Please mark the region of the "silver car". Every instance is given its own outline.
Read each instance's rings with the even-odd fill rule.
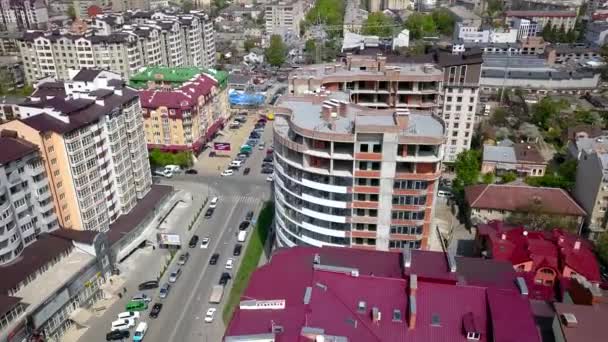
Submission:
[[[181,274],[181,268],[178,268],[178,269],[172,272],[171,273],[169,277],[169,283],[175,283],[180,276]]]
[[[166,298],[168,295],[170,291],[171,285],[167,283],[165,283],[161,288],[159,292],[159,297],[162,299]]]

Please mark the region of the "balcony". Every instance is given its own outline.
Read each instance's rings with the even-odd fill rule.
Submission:
[[[381,174],[381,171],[379,170],[355,170],[355,177],[372,178],[380,178]]]
[[[353,208],[372,209],[378,209],[378,202],[364,201],[354,201],[351,203],[351,207]]]
[[[382,153],[381,153],[359,152],[357,153],[355,153],[355,159],[359,160],[363,160],[380,161],[382,160]]]
[[[41,174],[45,171],[44,166],[42,162],[37,162],[35,163],[28,163],[26,167],[26,174],[33,177]]]
[[[50,201],[39,201],[39,210],[42,212],[48,212],[48,211],[53,209],[53,202],[49,200]]]

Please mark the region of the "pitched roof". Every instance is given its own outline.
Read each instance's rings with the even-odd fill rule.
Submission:
[[[36,152],[38,150],[37,146],[19,138],[0,136],[0,164],[6,164],[12,161],[14,161],[32,153]]]
[[[97,76],[101,73],[101,70],[97,69],[81,69],[72,79],[73,81],[90,82],[94,81]]]
[[[585,216],[586,213],[565,190],[557,188],[535,187],[521,185],[480,184],[465,187],[465,198],[471,208],[513,211],[523,211],[528,210],[533,206],[538,206],[538,210],[544,213],[553,214],[559,214],[573,216]]]
[[[516,144],[513,146],[516,156],[517,162],[522,163],[545,164],[547,163],[536,146],[529,144]]]
[[[0,317],[7,313],[16,306],[20,303],[21,299],[22,298],[0,294]]]
[[[416,322],[414,327],[409,327],[410,278],[398,272],[401,268],[402,254],[395,252],[365,251],[345,248],[332,248],[295,247],[276,251],[270,262],[254,272],[242,298],[261,300],[285,300],[285,308],[276,310],[242,310],[237,308],[224,336],[254,335],[268,332],[272,324],[283,326],[283,332],[274,336],[277,342],[302,342],[311,340],[301,336],[302,328],[321,329],[325,335],[340,336],[354,342],[387,341],[405,342],[410,341],[464,341],[466,337],[463,326],[465,320],[475,326],[481,334],[481,341],[539,341],[527,300],[516,291],[469,285],[466,281],[450,282],[432,278],[432,272],[427,272],[427,277],[418,277],[415,296]],[[412,266],[420,263],[420,270],[446,256],[442,252],[412,251]],[[313,266],[314,255],[319,255],[319,265],[331,267],[333,261],[359,270],[358,277]],[[374,307],[380,311],[382,316],[379,322],[372,322],[371,312]],[[392,320],[393,311],[399,309],[401,316],[399,321]],[[364,312],[358,311],[358,304],[361,300],[367,304]],[[369,272],[371,266],[384,267],[377,272]],[[310,293],[308,304],[303,300],[308,287]],[[494,265],[492,261],[478,259],[483,263]],[[389,262],[388,268],[381,265],[382,261]],[[281,286],[276,286],[277,279],[282,279]],[[427,258],[432,258],[431,262],[422,262]],[[510,298],[515,305],[508,305]],[[509,267],[509,273],[513,274],[513,268]],[[495,316],[503,320],[497,323]]]
[[[515,164],[517,161],[514,148],[510,146],[503,146],[483,145],[483,162],[493,162],[508,163]]]
[[[187,109],[197,104],[201,96],[208,96],[213,88],[213,87],[217,86],[217,81],[206,75],[201,74],[195,79],[185,83],[178,89],[172,90],[140,90],[139,93],[142,107],[147,108],[155,109],[162,106],[172,109]]]

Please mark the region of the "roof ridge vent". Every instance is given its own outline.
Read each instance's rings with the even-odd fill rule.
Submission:
[[[314,285],[318,287],[325,291],[327,291],[327,288],[329,288],[325,285],[321,283],[318,282]]]

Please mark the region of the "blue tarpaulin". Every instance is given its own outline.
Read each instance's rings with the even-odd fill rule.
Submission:
[[[229,100],[231,105],[254,106],[258,106],[264,104],[266,98],[264,94],[258,93],[248,93],[240,91],[231,91],[229,94]]]

